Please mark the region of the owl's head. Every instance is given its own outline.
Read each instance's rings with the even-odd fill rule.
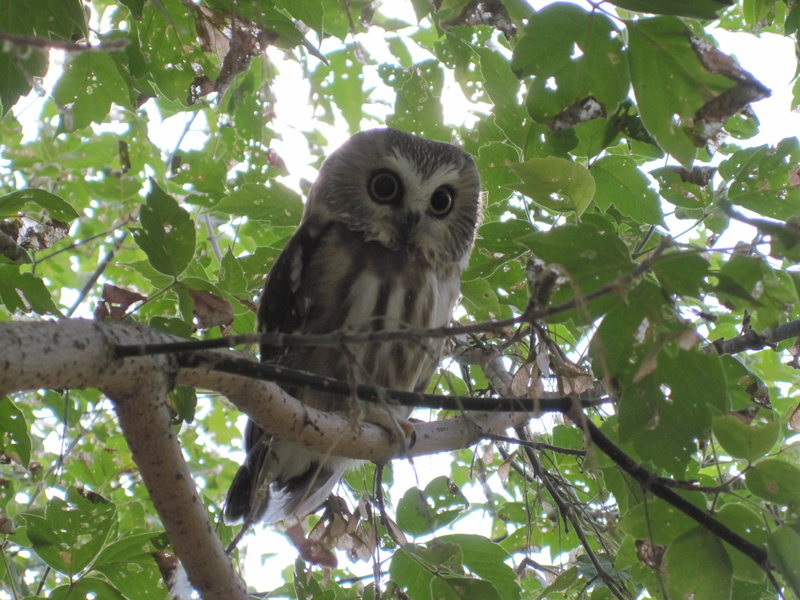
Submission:
[[[351,230],[363,234],[365,241],[374,241],[393,251],[404,252],[417,252],[431,261],[465,263],[470,252],[480,215],[480,184],[478,172],[470,155],[453,145],[426,139],[392,129],[375,129],[356,134],[326,159],[311,190],[303,220],[317,220],[321,223],[342,222]]]

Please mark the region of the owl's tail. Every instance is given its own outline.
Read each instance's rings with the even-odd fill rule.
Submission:
[[[276,522],[292,517],[300,519],[317,509],[327,498],[346,470],[357,461],[335,456],[326,456],[290,442],[272,440],[267,444],[257,444],[250,450],[244,464],[240,467],[229,489],[224,508],[224,516],[227,522],[244,521],[246,526],[259,522]]]

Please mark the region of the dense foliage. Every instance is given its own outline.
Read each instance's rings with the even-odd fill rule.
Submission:
[[[254,305],[267,270],[300,219],[304,183],[276,150],[281,113],[297,103],[310,103],[315,120],[296,124],[317,167],[328,148],[325,132],[385,125],[463,145],[476,158],[486,190],[484,221],[463,285],[462,323],[526,317],[505,328],[458,339],[504,356],[505,388],[485,364],[449,365],[432,383],[432,392],[478,396],[592,392],[606,402],[586,414],[622,451],[682,497],[768,553],[773,575],[671,504],[644,490],[568,419],[532,416],[535,436],[521,428],[509,434],[547,446],[496,439],[452,453],[449,474],[389,488],[390,469],[383,474],[389,522],[363,518],[353,535],[329,531],[327,540],[351,545],[332,572],[286,557],[285,581],[273,595],[294,598],[372,597],[449,598],[769,598],[800,589],[800,476],[797,342],[790,336],[755,352],[707,344],[796,322],[800,290],[800,145],[794,136],[761,147],[747,144],[760,125],[749,106],[770,92],[715,47],[714,30],[797,36],[800,6],[796,0],[623,0],[549,4],[535,11],[522,0],[412,0],[407,22],[366,1],[5,0],[0,10],[0,319],[129,318],[178,335],[203,338],[255,330]],[[0,598],[163,598],[167,595],[151,553],[169,547],[107,401],[97,390],[44,390],[0,399],[0,536]],[[220,505],[237,466],[231,451],[240,445],[236,411],[222,399],[178,387],[170,397],[180,438],[211,516],[226,542],[236,530],[220,522]],[[375,496],[371,465],[351,474],[343,491],[352,503]],[[275,92],[282,71],[299,70],[310,87],[310,98]],[[374,559],[380,546],[379,581],[352,576],[347,558]],[[459,530],[459,522],[476,514],[491,525],[488,537]],[[449,104],[460,93],[471,105],[467,124],[454,123]],[[159,134],[178,119],[186,128],[174,140]],[[484,489],[483,501],[468,503],[462,490]]]

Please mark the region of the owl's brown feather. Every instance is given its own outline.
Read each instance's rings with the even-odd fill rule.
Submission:
[[[302,223],[268,274],[259,312],[260,332],[326,333],[343,330],[356,331],[436,327],[448,324],[458,296],[460,275],[467,261],[479,215],[478,175],[470,156],[455,147],[391,130],[376,130],[356,135],[326,161],[311,192]],[[275,521],[291,516],[300,518],[316,509],[326,498],[352,460],[310,451],[298,444],[271,437],[249,421],[245,441],[246,458],[229,491],[224,514],[228,520]],[[408,390],[425,388],[441,356],[442,340],[410,340],[352,345],[347,352],[326,346],[262,347],[262,360],[352,382]],[[356,405],[359,419],[384,425],[409,414],[408,408],[353,403],[352,399],[294,386],[286,390],[306,404],[322,410],[351,412]],[[395,173],[403,193],[377,203],[368,191],[370,180],[377,171]],[[453,207],[445,214],[434,214],[428,203],[444,185],[453,199]]]

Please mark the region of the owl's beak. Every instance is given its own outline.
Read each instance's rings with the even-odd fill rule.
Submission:
[[[407,233],[411,233],[411,232],[416,226],[419,222],[421,218],[421,213],[414,211],[408,211],[405,216],[404,228]]]
[[[398,222],[400,233],[404,242],[408,243],[413,236],[414,231],[421,218],[421,213],[410,210],[400,216],[399,223]]]

